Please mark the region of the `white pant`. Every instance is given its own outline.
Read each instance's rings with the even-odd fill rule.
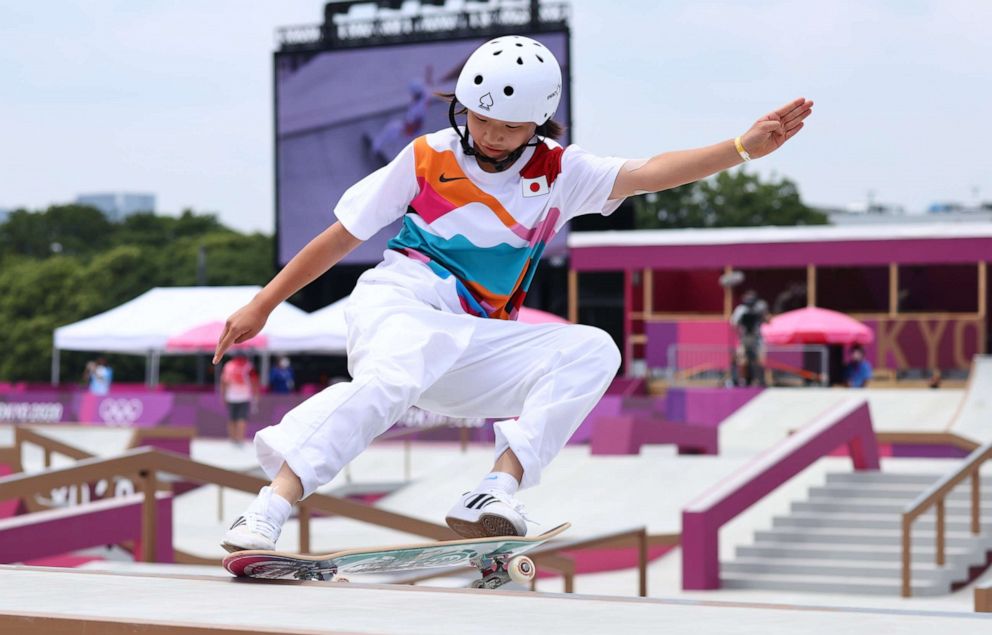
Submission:
[[[599,329],[582,325],[560,324],[533,325],[453,313],[424,302],[430,289],[361,280],[350,298],[346,313],[348,324],[348,364],[353,380],[328,387],[291,410],[278,425],[267,427],[256,435],[255,444],[260,464],[271,479],[285,462],[301,480],[305,497],[327,482],[414,405],[446,416],[501,418],[495,425],[497,458],[509,447],[525,469],[521,488],[538,484],[542,470],[554,458],[608,387],[620,365],[620,354],[610,335]]]

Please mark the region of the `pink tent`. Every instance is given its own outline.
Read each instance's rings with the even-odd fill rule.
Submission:
[[[517,318],[519,322],[531,324],[560,323],[568,324],[570,322],[559,316],[551,313],[525,307],[520,307]]]
[[[173,351],[179,350],[188,351],[214,351],[226,323],[219,321],[212,321],[193,328],[178,335],[169,338],[166,343],[166,350]],[[234,349],[256,349],[265,348],[267,344],[267,338],[263,335],[258,335],[244,342],[234,345]]]
[[[850,344],[854,343],[865,344],[872,342],[874,338],[873,332],[867,326],[843,313],[815,307],[809,307],[780,314],[773,318],[771,322],[762,326],[762,334],[767,343],[774,344]]]

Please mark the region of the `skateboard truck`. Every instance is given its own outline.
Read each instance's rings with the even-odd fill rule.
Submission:
[[[536,568],[532,560],[526,556],[516,556],[508,559],[504,556],[495,556],[485,560],[471,563],[477,567],[482,575],[481,579],[473,581],[471,588],[478,588],[495,589],[511,581],[521,584],[528,584],[536,576]]]

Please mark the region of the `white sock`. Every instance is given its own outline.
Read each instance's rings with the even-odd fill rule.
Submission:
[[[492,472],[483,479],[475,490],[480,492],[491,489],[496,489],[502,491],[511,496],[515,494],[519,487],[519,483],[513,475],[503,472]]]
[[[258,496],[251,506],[250,510],[264,513],[269,519],[278,522],[280,527],[286,522],[290,515],[292,508],[292,504],[288,501],[271,490],[271,487],[267,486],[261,489]]]

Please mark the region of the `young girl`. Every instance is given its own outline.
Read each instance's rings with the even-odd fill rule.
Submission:
[[[527,325],[515,321],[545,246],[570,218],[587,213],[611,214],[627,196],[675,187],[773,152],[801,129],[813,102],[800,98],[758,120],[745,134],[707,147],[663,154],[637,161],[594,156],[574,145],[563,148],[551,140],[562,130],[553,118],[561,95],[561,71],[553,54],[539,42],[520,36],[502,36],[484,44],[470,56],[460,74],[450,108],[451,128],[416,138],[394,160],[347,190],[334,210],[338,221],[305,246],[250,304],[231,315],[216,350],[215,364],[232,344],[257,335],[275,306],[329,269],[355,247],[398,218],[404,219],[401,231],[389,243],[382,263],[361,275],[347,308],[349,382],[335,384],[296,407],[277,425],[262,430],[254,439],[260,464],[272,480],[226,534],[222,545],[228,550],[273,549],[293,504],[329,481],[412,406],[455,417],[497,418],[495,465],[474,489],[460,497],[446,516],[447,524],[462,537],[527,534],[524,507],[513,497],[518,489],[537,485],[543,471],[606,390],[621,364],[619,349],[605,332],[585,325]],[[464,111],[467,123],[459,127],[454,117]]]

